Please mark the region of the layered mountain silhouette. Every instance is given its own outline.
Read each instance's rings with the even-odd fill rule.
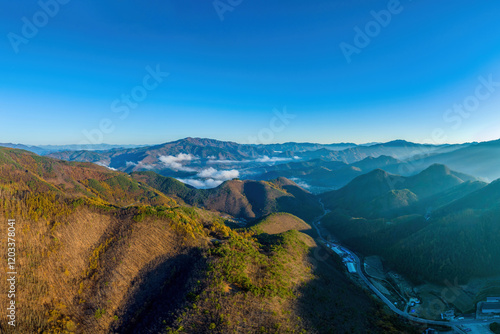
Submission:
[[[401,140],[367,145],[341,144],[287,143],[281,144],[259,145],[241,144],[201,138],[186,138],[184,139],[159,145],[134,148],[118,148],[107,150],[62,151],[50,153],[49,156],[70,161],[92,162],[125,172],[142,171],[154,171],[163,175],[184,178],[196,178],[196,174],[204,169],[212,167],[218,170],[237,170],[243,179],[271,180],[280,177],[286,177],[295,181],[315,193],[341,188],[356,177],[378,168],[397,175],[412,176],[435,164],[443,164],[456,171],[487,181],[491,181],[500,177],[497,166],[499,162],[500,141],[446,145],[417,144]],[[175,161],[180,163],[169,163],[164,161]]]
[[[467,182],[473,182],[474,178],[465,174],[452,171],[444,165],[435,164],[418,174],[410,177],[405,177],[388,173],[380,169],[375,170],[356,178],[340,190],[323,193],[321,197],[326,207],[332,210],[340,209],[354,216],[366,217],[371,218],[392,215],[402,208],[409,207],[418,202]]]
[[[267,180],[283,176],[295,180],[300,180],[308,186],[316,193],[327,191],[329,189],[337,189],[344,186],[356,177],[362,175],[375,169],[384,168],[388,169],[393,168],[402,162],[394,158],[386,156],[380,156],[376,158],[369,157],[349,165],[343,162],[337,161],[329,161],[320,159],[316,159],[303,162],[293,162],[266,167],[259,167],[252,171],[257,175],[252,174],[251,176],[260,179]]]
[[[28,248],[21,250],[22,279],[27,282],[23,303],[30,306],[19,312],[27,319],[25,331],[54,328],[98,333],[160,331],[167,323],[171,331],[198,323],[203,333],[214,323],[222,331],[242,330],[235,324],[244,322],[237,310],[244,308],[258,328],[270,328],[284,321],[276,314],[288,314],[287,326],[321,332],[320,328],[341,332],[344,325],[329,309],[344,315],[353,307],[363,311],[354,315],[354,326],[385,332],[375,320],[362,318],[362,312],[376,312],[376,305],[347,282],[340,264],[333,259],[314,268],[307,258],[317,246],[310,223],[324,213],[322,205],[331,212],[322,219],[321,226],[343,243],[364,255],[380,255],[390,267],[415,282],[431,282],[443,285],[447,281],[466,282],[472,278],[500,276],[499,250],[500,181],[485,183],[498,175],[499,141],[458,145],[425,145],[399,141],[369,145],[294,143],[263,145],[248,145],[197,138],[187,138],[175,142],[146,147],[54,152],[47,156],[12,148],[0,148],[0,213],[3,219],[16,218],[23,227],[18,240]],[[197,189],[167,175],[187,175],[183,179],[214,175],[227,169],[238,170],[240,178],[228,179],[212,189]],[[232,319],[231,324],[194,312],[196,308],[217,312]],[[345,294],[355,296],[349,305],[332,305],[327,302]],[[289,274],[287,263],[292,263],[301,278],[309,282],[306,288]],[[262,313],[261,303],[272,304],[271,298],[279,298],[282,306]],[[220,306],[206,297],[214,293],[223,296]],[[393,319],[388,319],[401,332],[412,331]],[[326,293],[330,296],[319,307],[313,302]],[[316,275],[314,279],[305,274],[311,270]],[[238,217],[248,222],[244,228]],[[41,286],[45,287],[42,293],[35,292]],[[29,151],[37,148],[20,146]]]
[[[412,164],[412,166],[423,166],[434,163],[439,163],[444,164],[453,169],[491,181],[500,178],[500,170],[498,167],[500,163],[500,140],[485,142],[475,143],[461,149],[432,156],[420,159],[416,159]]]
[[[134,171],[148,169],[143,166],[150,166],[158,171],[166,167],[157,159],[162,156],[177,156],[180,154],[191,155],[199,159],[211,159],[215,161],[219,160],[236,162],[248,159],[255,159],[259,157],[277,155],[274,151],[265,147],[253,145],[244,145],[231,142],[224,142],[210,139],[194,138],[186,138],[184,139],[159,145],[129,149],[117,149],[106,151],[68,151],[58,152],[50,154],[51,157],[72,161],[98,162],[117,169],[125,171]],[[280,156],[286,156],[283,154],[277,154]]]
[[[443,165],[434,164],[418,174],[410,177],[391,174],[379,169],[358,177],[339,190],[325,193],[320,196],[326,207],[333,211],[324,219],[324,224],[337,238],[368,255],[376,254],[385,257],[392,267],[416,282],[430,281],[440,284],[457,279],[461,282],[465,282],[474,277],[492,277],[500,274],[497,254],[500,254],[500,225],[498,219],[500,212],[500,182],[496,181],[489,184],[477,180],[469,175],[453,171]]]
[[[216,189],[201,191],[153,173],[134,173],[130,175],[86,162],[69,162],[41,156],[24,150],[0,148],[0,220],[16,219],[16,267],[19,292],[16,297],[18,322],[16,331],[21,333],[50,332],[89,333],[141,333],[174,332],[186,329],[193,333],[274,331],[277,327],[287,331],[322,332],[369,331],[373,333],[387,333],[387,327],[394,333],[417,333],[412,327],[383,312],[381,306],[350,281],[342,264],[334,258],[313,261],[318,246],[310,236],[310,226],[303,220],[290,214],[276,211],[286,210],[308,219],[318,214],[318,199],[283,177],[271,182],[230,180]],[[230,229],[219,211],[235,213],[253,220],[247,229]],[[8,332],[7,318],[0,320],[0,331]],[[8,224],[0,224],[0,235],[7,235]],[[8,291],[7,280],[1,280],[1,291]],[[0,306],[6,309],[8,298],[0,298]],[[341,305],[334,301],[345,300]]]
[[[155,188],[165,194],[181,200],[190,205],[194,205],[230,214],[238,218],[251,219],[259,218],[274,212],[288,212],[307,220],[311,220],[321,215],[323,211],[321,206],[316,197],[298,186],[294,182],[282,177],[269,182],[245,180],[235,180],[227,181],[216,188],[210,189],[195,189],[169,177],[164,177],[153,172],[136,172],[131,175],[136,180]]]

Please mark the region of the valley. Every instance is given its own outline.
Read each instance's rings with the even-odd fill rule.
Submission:
[[[448,319],[443,319],[443,315],[448,311],[449,306],[441,303],[442,298],[446,300],[446,296],[451,292],[454,299],[452,302],[456,302],[460,296],[467,293],[458,285],[454,286],[448,282],[445,288],[436,287],[441,291],[441,295],[430,295],[429,298],[423,297],[427,291],[418,286],[419,294],[414,294],[417,287],[413,287],[402,279],[397,273],[393,272],[389,273],[396,283],[397,289],[385,279],[385,275],[378,270],[378,275],[382,276],[374,277],[368,273],[369,266],[366,261],[337,241],[334,236],[328,234],[328,240],[323,237],[325,231],[320,227],[322,220],[330,211],[325,210],[324,214],[317,219],[313,224],[316,230],[321,244],[328,249],[332,250],[337,256],[341,257],[348,270],[349,274],[361,285],[373,291],[377,296],[391,311],[400,316],[413,322],[429,326],[438,326],[444,328],[452,328],[460,332],[468,328],[473,328],[477,325],[483,327],[488,326],[494,323],[498,317],[493,316],[478,318],[476,314],[464,316],[455,315]],[[399,290],[400,284],[397,284],[398,281],[407,287],[405,290]],[[414,296],[409,296],[406,290],[410,291]],[[389,285],[387,289],[382,286],[386,283]],[[474,310],[477,303],[473,304]]]
[[[268,1],[218,0],[208,1],[93,1],[41,0],[33,1],[0,1],[0,29],[3,34],[0,112],[0,334],[500,334],[500,24],[500,2],[364,0]]]
[[[0,148],[1,221],[15,218],[18,231],[16,239],[18,249],[17,324],[14,332],[4,320],[0,321],[1,332],[91,333],[178,332],[204,333],[208,331],[216,333],[270,331],[286,332],[293,330],[319,333],[332,330],[383,333],[417,333],[410,325],[383,312],[379,304],[351,282],[344,274],[342,265],[332,258],[318,260],[318,247],[313,238],[305,233],[312,232],[308,224],[290,214],[265,215],[267,211],[260,211],[262,220],[243,229],[227,227],[222,213],[185,204],[134,178],[95,164],[70,162],[43,157],[26,151]],[[267,188],[265,183],[257,187],[266,193],[295,198],[306,204],[310,195],[284,180]],[[0,284],[2,308],[6,307],[6,281]],[[233,195],[252,198],[252,192]],[[4,236],[7,225],[3,224],[0,230]],[[282,207],[291,210],[299,204]]]
[[[136,332],[195,333],[255,330],[261,328],[278,333],[300,328],[308,332],[325,332],[327,328],[347,331],[345,313],[353,304],[371,315],[350,315],[350,328],[372,328],[374,333],[415,333],[428,327],[463,329],[467,326],[494,322],[494,316],[483,318],[475,314],[477,304],[499,293],[500,226],[498,222],[500,194],[498,181],[485,182],[486,178],[434,163],[418,172],[395,174],[409,157],[408,149],[425,149],[429,157],[477,146],[437,147],[413,145],[402,141],[349,148],[338,151],[316,145],[283,144],[283,148],[308,150],[276,153],[277,145],[249,147],[204,139],[187,139],[153,148],[114,148],[108,151],[68,151],[44,156],[18,149],[0,148],[1,209],[3,219],[14,218],[22,228],[19,238],[20,270],[21,291],[34,291],[38,285],[46,287],[41,294],[20,295],[21,304],[40,305],[19,310],[18,318],[31,320],[22,325],[24,329],[43,328],[47,331],[114,333]],[[143,155],[143,159],[120,167],[116,161],[125,161],[135,154]],[[195,187],[186,178],[203,180],[203,186]],[[265,312],[254,305],[267,304]],[[312,192],[311,183],[323,192]]]

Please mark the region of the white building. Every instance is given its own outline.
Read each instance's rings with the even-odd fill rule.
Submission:
[[[485,302],[487,303],[483,303],[481,307],[481,312],[484,314],[500,314],[500,302]]]
[[[349,273],[356,273],[356,268],[354,263],[350,262],[349,262],[345,265],[347,265],[347,270],[348,268]]]

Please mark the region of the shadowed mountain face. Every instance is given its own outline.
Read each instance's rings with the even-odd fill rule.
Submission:
[[[334,189],[337,189],[344,186],[356,177],[364,174],[379,168],[390,168],[400,163],[400,161],[391,157],[385,156],[380,156],[376,158],[369,157],[350,165],[343,162],[318,159],[302,162],[293,162],[266,167],[262,167],[252,170],[252,177],[257,179],[268,180],[282,176],[290,179],[297,180],[302,186],[315,193],[319,193]]]
[[[0,148],[0,222],[15,218],[17,251],[16,266],[19,292],[16,298],[18,325],[14,331],[10,330],[5,317],[0,320],[1,333],[67,332],[72,333],[151,333],[174,332],[184,328],[187,333],[273,332],[277,327],[286,332],[299,331],[314,333],[349,331],[379,333],[417,333],[415,329],[382,312],[381,307],[362,290],[351,283],[340,263],[333,258],[316,261],[313,257],[319,250],[311,237],[297,231],[311,232],[310,226],[300,219],[289,214],[274,214],[264,217],[259,226],[264,229],[232,230],[224,224],[224,219],[216,213],[181,205],[165,193],[174,194],[181,202],[196,190],[175,180],[148,173],[129,175],[88,163],[67,162],[39,156],[26,151]],[[230,181],[205,196],[202,191],[192,196],[207,205],[226,205],[232,201],[251,204],[240,209],[256,216],[282,209],[301,209],[302,204],[316,209],[318,204],[314,197],[283,177],[272,182],[252,182]],[[7,235],[7,224],[0,224],[0,235]],[[1,280],[1,291],[8,291],[7,280]],[[0,308],[7,309],[6,298],[0,298]],[[304,216],[316,214],[312,210],[299,212]],[[4,243],[1,247],[4,261],[7,251]],[[336,303],[340,299],[345,299],[345,303]]]
[[[406,275],[408,279],[418,282],[430,281],[443,285],[446,280],[451,281],[457,280],[463,283],[474,277],[491,277],[500,275],[498,257],[500,253],[500,225],[498,219],[500,215],[500,193],[499,180],[489,184],[475,180],[468,175],[455,172],[442,165],[433,165],[415,176],[407,177],[390,174],[381,170],[376,170],[355,179],[340,190],[326,193],[321,196],[325,205],[333,211],[324,218],[323,225],[342,241],[367,255],[375,254],[383,256],[395,270]]]
[[[138,172],[132,173],[132,177],[136,180],[149,185],[169,196],[180,199],[189,205],[193,205],[230,214],[236,217],[248,219],[260,218],[273,212],[288,212],[308,221],[322,215],[322,208],[315,196],[304,190],[288,179],[280,178],[270,182],[244,180],[246,181],[237,180],[227,181],[213,189],[197,189],[185,185],[174,179],[161,176],[153,172]]]
[[[393,252],[388,258],[395,263],[406,273],[418,279],[427,279],[433,276],[433,281],[443,282],[447,279],[457,278],[462,284],[475,277],[494,277],[500,275],[500,223],[498,219],[500,215],[500,182],[496,181],[435,211],[429,220],[429,224],[414,234],[397,242],[392,248]],[[425,257],[433,261],[424,261]],[[410,267],[409,263],[415,264]]]
[[[417,166],[428,165],[434,163],[439,163],[444,164],[452,169],[491,181],[500,178],[500,169],[497,167],[500,166],[500,140],[473,144],[464,148],[450,152],[434,155],[426,158],[415,160],[410,166]]]
[[[443,165],[433,165],[415,176],[406,177],[390,174],[380,169],[376,170],[356,178],[344,187],[336,191],[324,193],[321,197],[326,207],[332,210],[342,210],[352,215],[369,218],[393,215],[403,208],[408,208],[420,201],[475,179],[470,176],[452,171]]]

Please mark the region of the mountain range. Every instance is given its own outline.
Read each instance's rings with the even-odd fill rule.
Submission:
[[[173,178],[162,176],[153,172],[135,172],[130,175],[142,184],[146,184],[184,203],[230,214],[235,217],[249,220],[262,217],[275,212],[288,212],[306,220],[312,220],[322,214],[323,210],[315,196],[301,188],[293,182],[285,178],[281,177],[269,182],[246,180],[230,180],[213,189],[197,189],[184,184]]]
[[[419,331],[408,323],[385,312],[381,305],[347,277],[344,266],[334,257],[315,259],[320,250],[309,225],[292,212],[310,221],[323,212],[318,198],[283,177],[272,182],[230,180],[213,190],[198,190],[170,178],[149,172],[125,173],[87,162],[68,162],[17,149],[0,148],[0,220],[15,219],[16,267],[20,293],[16,294],[17,315],[21,320],[15,330],[22,333],[48,332],[87,333],[206,333],[294,331],[312,333],[337,332],[404,333],[415,334]],[[231,228],[234,218],[227,216],[233,214],[250,219],[248,228]],[[8,333],[7,317],[0,318],[0,331]],[[0,224],[0,234],[7,235],[8,224]],[[8,291],[8,281],[1,280],[0,291]],[[0,298],[0,307],[7,309],[8,298]],[[2,246],[3,254],[7,254],[6,243]]]
[[[349,282],[338,260],[331,258],[313,266],[311,256],[317,252],[316,231],[310,224],[325,214],[320,226],[344,244],[365,256],[378,255],[391,268],[416,283],[430,282],[440,285],[455,279],[464,284],[472,279],[499,276],[500,232],[500,182],[483,182],[495,174],[499,141],[458,145],[423,145],[400,141],[362,146],[287,143],[281,148],[276,145],[243,145],[206,139],[188,138],[180,141],[150,147],[116,148],[109,150],[61,151],[42,156],[22,149],[0,148],[0,214],[4,219],[15,218],[21,225],[30,227],[19,234],[19,243],[30,245],[20,253],[27,294],[23,304],[32,306],[22,311],[27,332],[35,328],[77,329],[84,332],[156,332],[167,323],[171,332],[197,324],[200,334],[215,326],[222,332],[243,330],[240,309],[244,309],[255,325],[269,329],[277,325],[317,332],[345,330],[342,316],[355,306],[361,310],[349,316],[360,329],[383,333],[387,327],[361,315],[368,310],[377,314],[378,305]],[[412,328],[391,317],[386,320],[396,332],[414,332]],[[354,298],[345,305],[330,302],[347,293]],[[194,187],[199,180],[212,185],[206,189]],[[271,306],[277,297],[284,306]],[[458,169],[439,163],[445,160]],[[36,291],[42,285],[48,287],[41,293]],[[215,294],[222,296],[217,301],[210,298]],[[258,306],[268,304],[265,312]]]
[[[496,167],[500,161],[500,141],[446,145],[418,144],[400,140],[383,143],[360,145],[349,143],[332,144],[292,143],[261,145],[242,144],[199,138],[187,138],[177,141],[151,146],[105,149],[95,146],[87,150],[75,150],[78,146],[69,146],[71,150],[46,151],[47,147],[41,148],[20,146],[20,148],[29,150],[52,157],[69,161],[91,162],[127,173],[138,171],[154,171],[162,175],[177,178],[193,186],[204,188],[213,188],[225,181],[237,177],[241,179],[260,180],[271,180],[281,176],[286,177],[315,193],[319,193],[341,188],[356,177],[378,168],[394,174],[406,176],[414,175],[434,164],[443,164],[458,172],[466,173],[488,182],[500,178],[500,172]],[[481,164],[474,163],[481,160]]]
[[[339,240],[366,255],[379,255],[386,259],[391,267],[417,283],[432,282],[443,285],[447,281],[457,280],[464,283],[475,277],[494,277],[500,274],[500,265],[497,254],[500,254],[500,225],[498,219],[500,212],[500,189],[498,180],[488,184],[463,173],[455,172],[443,165],[435,164],[416,175],[408,177],[388,173],[378,169],[358,177],[339,190],[324,193],[320,195],[325,207],[332,211],[323,219],[323,225]]]

